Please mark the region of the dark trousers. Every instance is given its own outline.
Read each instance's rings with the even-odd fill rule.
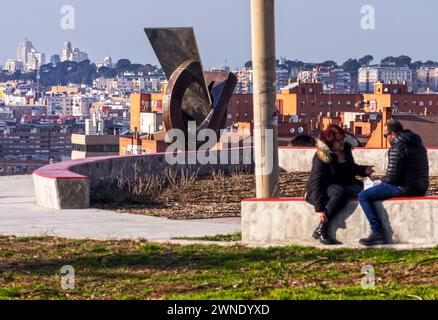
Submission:
[[[348,202],[350,198],[355,197],[363,190],[359,185],[343,186],[334,184],[329,186],[327,190],[327,194],[329,198],[329,201],[326,207],[326,211],[325,212],[329,222],[343,209]]]

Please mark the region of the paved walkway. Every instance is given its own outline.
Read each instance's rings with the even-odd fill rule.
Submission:
[[[127,214],[97,209],[75,210],[64,210],[60,211],[42,208],[36,204],[34,196],[32,176],[18,176],[16,177],[0,177],[0,235],[33,236],[43,235],[79,239],[85,238],[102,240],[113,239],[129,239],[168,240],[175,237],[198,237],[208,235],[227,234],[241,231],[241,218],[230,218],[199,220],[176,221],[163,218]]]

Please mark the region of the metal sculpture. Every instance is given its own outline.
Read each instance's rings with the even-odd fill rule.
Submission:
[[[180,129],[185,133],[186,143],[181,148],[188,149],[188,140],[189,121],[195,121],[197,131],[208,128],[214,130],[218,139],[221,131],[225,126],[227,114],[227,108],[237,82],[236,76],[229,72],[204,72],[193,28],[146,28],[145,32],[151,44],[167,78],[168,83],[163,101],[163,121],[166,132],[172,129]]]

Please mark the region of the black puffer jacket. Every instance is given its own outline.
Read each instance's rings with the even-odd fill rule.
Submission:
[[[429,185],[429,168],[427,151],[423,144],[420,136],[409,130],[404,130],[399,132],[393,142],[388,154],[388,166],[386,175],[381,181],[393,185],[399,186],[407,196],[424,196],[427,192]]]
[[[342,164],[338,164],[335,156],[326,144],[319,140],[317,142],[317,150],[313,160],[311,173],[307,184],[306,191],[305,200],[314,206],[316,212],[324,212],[326,206],[329,200],[327,194],[327,190],[330,185],[335,184],[346,186],[350,186],[355,184],[363,186],[362,182],[356,179],[356,176],[366,176],[366,170],[367,166],[360,166],[355,163],[352,153],[352,149],[355,143],[351,138],[346,141],[344,149],[346,159],[346,163]]]

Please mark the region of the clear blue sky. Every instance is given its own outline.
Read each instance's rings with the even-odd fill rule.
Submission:
[[[226,58],[233,69],[251,58],[250,39],[250,0],[50,0],[15,0],[2,3],[0,25],[1,34],[0,65],[8,58],[16,58],[17,43],[27,36],[38,50],[46,52],[48,58],[55,53],[60,53],[64,40],[72,41],[74,46],[87,51],[93,61],[100,61],[108,54],[115,60],[124,57],[130,58],[133,62],[158,64],[143,31],[143,27],[182,26],[194,26],[205,67],[223,66]],[[299,0],[276,0],[277,56],[285,56],[290,59],[298,59],[310,62],[332,59],[340,63],[351,57],[361,57],[366,54],[371,54],[379,60],[388,55],[409,55],[415,60],[438,60],[438,44],[434,36],[438,27],[436,16],[438,2],[429,0]],[[64,30],[60,28],[61,8],[65,4],[73,5],[76,10],[76,30]],[[376,30],[363,31],[360,25],[362,15],[360,10],[363,5],[374,5],[376,12]]]

